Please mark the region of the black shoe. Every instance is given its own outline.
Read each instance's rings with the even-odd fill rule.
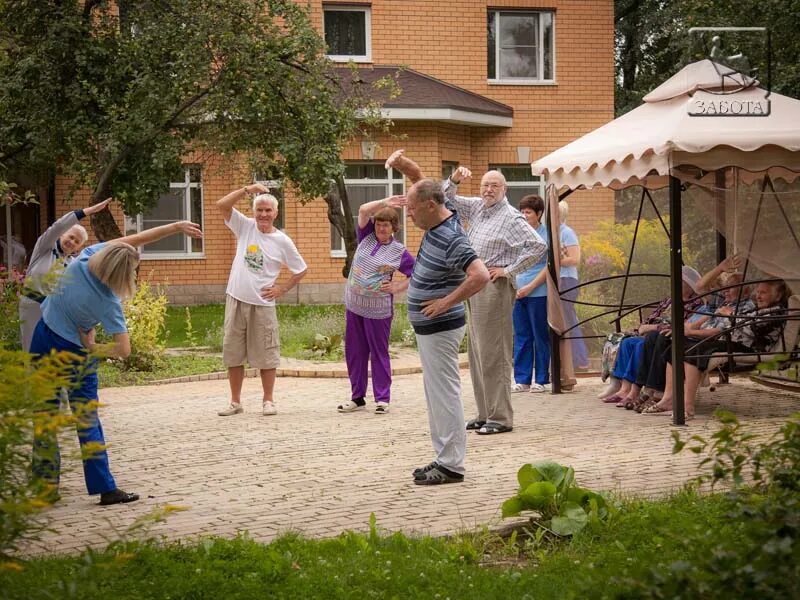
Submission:
[[[127,503],[136,501],[139,499],[139,495],[135,493],[129,493],[117,488],[115,490],[101,494],[99,505],[111,505],[121,503]]]
[[[466,430],[477,430],[484,426],[486,422],[477,418],[471,420],[466,423]]]
[[[423,478],[426,473],[435,468],[439,467],[438,463],[435,460],[430,463],[422,467],[414,469],[412,473],[415,479],[418,478]]]
[[[459,483],[464,481],[464,474],[456,473],[438,464],[436,467],[431,469],[423,474],[419,477],[415,477],[414,483],[418,485],[435,485],[451,483]]]

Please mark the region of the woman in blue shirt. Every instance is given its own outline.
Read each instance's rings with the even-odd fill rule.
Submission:
[[[582,330],[577,324],[578,320],[574,301],[578,298],[579,290],[575,289],[578,284],[578,266],[580,262],[580,248],[578,236],[573,229],[566,225],[569,207],[566,201],[560,201],[559,206],[560,227],[559,232],[561,253],[560,268],[560,281],[559,288],[562,292],[562,303],[566,325],[569,330],[564,336],[571,339],[572,358],[574,368],[579,371],[587,371],[589,367],[589,358]]]
[[[136,287],[136,272],[139,262],[139,252],[137,248],[176,233],[182,233],[198,238],[203,235],[197,225],[187,221],[180,221],[86,248],[67,268],[60,280],[59,287],[45,299],[42,305],[42,317],[35,327],[30,352],[39,357],[53,352],[66,351],[77,355],[72,372],[72,386],[69,392],[71,407],[78,409],[78,437],[82,448],[88,443],[99,448],[83,458],[84,477],[89,495],[100,494],[100,505],[106,505],[136,501],[140,496],[119,489],[111,475],[102,427],[96,409],[98,382],[96,359],[86,357],[95,347],[95,326],[101,324],[114,340],[112,355],[124,358],[130,354],[130,341],[121,302],[132,296]],[[56,437],[48,432],[37,432],[34,437],[33,474],[46,486],[45,493],[54,501],[59,498],[57,490],[60,471],[60,456]],[[56,412],[59,400],[55,398],[49,402]]]
[[[539,262],[516,277],[517,293],[512,315],[514,332],[514,376],[515,382],[511,387],[511,392],[545,392],[544,386],[549,383],[550,343],[547,316],[547,297],[546,274],[547,254]],[[528,222],[547,244],[549,240],[546,225],[540,221],[544,211],[544,200],[537,195],[527,195],[520,200],[519,209]],[[535,366],[535,382],[533,374]]]

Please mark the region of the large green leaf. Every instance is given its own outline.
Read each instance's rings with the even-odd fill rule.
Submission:
[[[585,510],[579,505],[573,502],[565,502],[561,507],[559,515],[552,518],[550,528],[555,534],[563,536],[570,536],[582,530],[588,523],[589,517]]]
[[[538,510],[543,508],[552,503],[556,492],[556,488],[550,481],[540,481],[529,484],[519,496],[521,499],[525,508]]]
[[[540,474],[542,480],[545,480],[550,482],[557,487],[561,485],[567,473],[567,468],[553,461],[541,461],[533,463],[532,467]]]
[[[524,464],[519,470],[517,476],[521,491],[527,488],[532,483],[543,480],[543,478],[540,472],[531,464]]]
[[[518,515],[524,508],[522,500],[517,496],[513,496],[515,497],[510,498],[503,502],[501,509],[502,517],[505,518],[512,516]]]

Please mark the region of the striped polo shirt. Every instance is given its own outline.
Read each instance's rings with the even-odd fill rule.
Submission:
[[[467,267],[478,258],[454,212],[450,217],[425,233],[421,243],[407,293],[408,311],[408,318],[415,332],[421,336],[456,329],[465,325],[465,311],[463,303],[453,306],[445,313],[434,318],[428,318],[421,312],[423,301],[444,298],[465,281]]]

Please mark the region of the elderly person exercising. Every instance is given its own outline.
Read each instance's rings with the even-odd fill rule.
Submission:
[[[98,390],[97,360],[86,355],[95,349],[95,326],[100,323],[114,341],[111,353],[119,358],[130,355],[130,340],[121,302],[135,293],[139,253],[136,247],[157,241],[172,234],[181,233],[195,237],[203,236],[198,226],[186,220],[150,229],[106,243],[96,244],[85,249],[67,268],[58,288],[45,299],[42,305],[42,317],[35,327],[30,350],[37,358],[57,350],[72,354],[72,386],[69,392],[70,405],[79,410],[77,432],[84,456],[83,465],[86,487],[90,495],[100,494],[100,505],[134,502],[140,496],[118,489],[110,470],[103,431],[97,412]],[[34,433],[33,474],[44,485],[51,486],[45,492],[53,501],[57,500],[60,469],[60,458],[56,436],[47,430]],[[57,410],[58,398],[49,400],[52,412]]]
[[[47,276],[56,264],[59,268],[63,268],[78,254],[88,238],[87,230],[77,222],[83,218],[99,212],[106,208],[111,199],[109,198],[99,203],[81,210],[70,211],[52,224],[38,239],[34,247],[26,272],[26,277],[22,296],[19,303],[19,311],[22,349],[29,352],[34,330],[42,315],[41,304],[46,298],[46,285],[56,283],[47,281]]]
[[[376,414],[386,414],[389,410],[391,382],[391,366],[389,354],[389,339],[393,314],[393,295],[406,290],[414,267],[414,259],[402,243],[394,238],[400,226],[397,209],[407,205],[406,197],[394,196],[386,199],[365,203],[359,208],[357,237],[358,243],[345,290],[346,323],[345,332],[345,355],[351,386],[351,399],[337,407],[342,414],[365,408],[369,363],[371,367]],[[395,271],[401,271],[407,278],[396,281],[391,280]]]

